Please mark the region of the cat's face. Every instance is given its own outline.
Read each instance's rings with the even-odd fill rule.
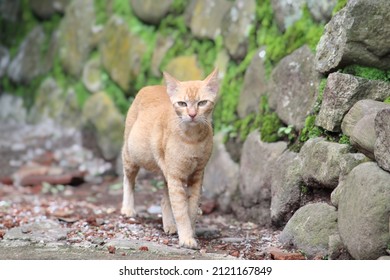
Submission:
[[[164,75],[167,86],[167,91],[179,120],[184,123],[190,125],[195,125],[201,123],[210,124],[211,122],[212,113],[217,96],[218,88],[218,81],[217,72],[216,70],[208,76],[204,81],[194,81],[180,82],[165,73]]]

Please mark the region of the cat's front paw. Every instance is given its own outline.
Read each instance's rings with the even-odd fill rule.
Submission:
[[[183,247],[191,249],[199,249],[199,247],[197,242],[194,238],[182,239],[179,238],[179,244],[182,248]]]
[[[168,234],[175,234],[177,231],[176,225],[175,224],[171,224],[169,225],[165,225],[163,226],[164,230],[165,233]]]
[[[121,214],[122,214],[128,217],[133,217],[133,218],[137,216],[137,211],[136,213],[135,209],[131,208],[123,207],[121,209]]]

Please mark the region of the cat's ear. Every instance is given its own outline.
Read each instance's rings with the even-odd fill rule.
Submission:
[[[163,72],[163,74],[165,82],[167,88],[167,92],[169,96],[173,96],[177,91],[180,84],[180,81],[179,81],[169,74],[167,72]]]
[[[215,68],[212,73],[207,76],[203,81],[206,85],[208,92],[216,96],[218,94],[219,86],[218,70],[219,69]]]

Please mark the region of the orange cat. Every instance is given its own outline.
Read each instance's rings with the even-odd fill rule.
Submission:
[[[128,216],[135,216],[134,195],[135,178],[140,167],[156,172],[161,172],[165,178],[166,184],[162,201],[162,214],[164,231],[170,234],[178,232],[180,245],[189,248],[197,248],[197,242],[194,237],[195,225],[202,185],[204,169],[211,154],[213,141],[212,120],[212,113],[217,97],[219,84],[217,70],[214,70],[204,81],[185,81],[181,82],[164,72],[165,86],[149,86],[140,90],[136,97],[127,114],[122,155],[124,170],[124,176],[123,203],[121,213]]]

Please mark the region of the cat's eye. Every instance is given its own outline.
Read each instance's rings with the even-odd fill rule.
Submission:
[[[198,106],[205,106],[207,104],[207,100],[203,100],[203,101],[198,102]]]
[[[183,107],[187,107],[187,103],[182,101],[178,101],[180,102],[177,102],[178,106]]]

